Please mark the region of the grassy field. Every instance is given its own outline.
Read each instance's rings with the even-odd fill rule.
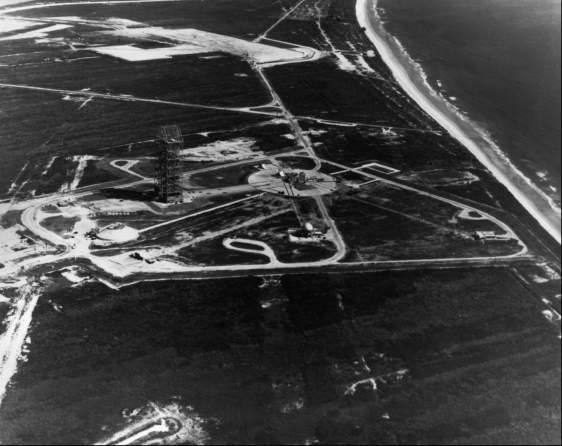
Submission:
[[[301,228],[301,224],[293,211],[270,219],[257,225],[251,226],[238,231],[234,234],[238,237],[258,240],[267,243],[273,250],[280,261],[290,263],[313,261],[317,261],[328,258],[336,252],[334,245],[330,242],[326,241],[315,243],[293,243],[289,241],[288,234],[290,230],[293,231]],[[315,221],[312,219],[306,219],[309,221]],[[306,215],[303,211],[302,215]],[[317,223],[316,227],[320,227]]]
[[[268,262],[267,258],[261,255],[242,252],[225,248],[222,244],[224,237],[220,237],[206,241],[181,249],[178,253],[180,259],[188,264],[197,265],[222,265],[245,264],[264,264]],[[255,249],[255,246],[251,246],[250,249]]]
[[[2,82],[76,91],[88,88],[95,92],[119,95],[125,94],[145,98],[210,105],[227,106],[255,106],[267,103],[271,100],[246,62],[237,57],[221,54],[219,58],[205,59],[195,56],[179,56],[169,60],[146,61],[133,63],[107,56],[88,57],[73,63],[54,63],[42,65],[40,71],[34,64],[19,66],[17,70],[0,73]],[[83,57],[96,55],[94,53],[86,53]],[[246,76],[235,76],[235,73],[241,73]],[[215,87],[221,85],[220,89]]]

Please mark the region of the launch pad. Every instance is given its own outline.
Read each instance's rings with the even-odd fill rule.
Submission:
[[[269,193],[279,195],[285,195],[291,197],[311,197],[324,195],[332,193],[337,189],[337,183],[336,179],[326,174],[314,170],[292,169],[282,169],[274,165],[266,165],[263,169],[248,176],[248,182],[251,186]]]

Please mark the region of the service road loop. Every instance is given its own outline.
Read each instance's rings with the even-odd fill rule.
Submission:
[[[535,185],[502,154],[496,152],[491,148],[487,150],[483,148],[486,144],[483,138],[476,139],[469,136],[454,119],[448,116],[446,112],[431,99],[422,92],[395,55],[389,43],[390,38],[384,31],[381,24],[376,30],[370,19],[378,19],[377,9],[377,0],[356,0],[356,14],[358,22],[374,45],[382,59],[389,68],[397,82],[408,95],[427,113],[440,124],[456,139],[472,153],[512,194],[521,204],[560,245],[561,241],[561,219],[560,210],[553,206],[552,200]]]

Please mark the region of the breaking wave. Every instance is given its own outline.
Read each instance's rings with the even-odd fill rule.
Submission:
[[[487,130],[470,119],[468,115],[432,86],[421,64],[412,58],[399,40],[387,32],[377,6],[378,0],[357,0],[356,11],[359,22],[400,85],[413,100],[427,113],[443,126],[451,135],[465,146],[500,181],[531,214],[551,236],[560,243],[560,220],[561,210],[556,189],[549,187],[548,192],[542,189],[520,170],[516,167]]]

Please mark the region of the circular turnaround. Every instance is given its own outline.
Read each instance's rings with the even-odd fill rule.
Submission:
[[[336,190],[337,186],[335,178],[323,173],[312,170],[292,169],[281,169],[276,166],[268,165],[261,170],[252,174],[248,178],[248,183],[255,188],[274,194],[298,197],[307,197],[323,195],[332,193]]]
[[[120,223],[114,223],[100,231],[97,235],[101,242],[110,243],[125,243],[130,241],[135,240],[140,236],[137,230],[131,227],[124,225]]]

